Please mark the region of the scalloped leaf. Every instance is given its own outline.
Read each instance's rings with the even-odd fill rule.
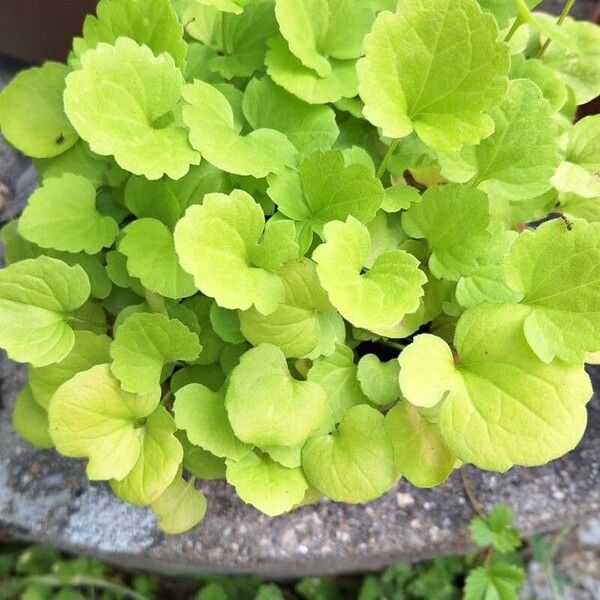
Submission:
[[[270,129],[257,129],[246,135],[240,135],[234,128],[234,116],[231,105],[227,99],[218,88],[197,79],[193,84],[186,85],[183,90],[183,97],[185,101],[182,112],[184,122],[189,128],[189,138],[193,147],[201,153],[203,157],[216,167],[230,173],[259,178],[274,172],[281,172],[285,167],[294,166],[296,159],[296,149],[284,134]]]
[[[207,194],[202,205],[190,207],[177,225],[174,234],[175,246],[182,268],[194,276],[196,286],[202,293],[215,299],[222,308],[246,310],[253,305],[263,314],[271,314],[285,298],[285,290],[281,278],[256,264],[256,258],[265,257],[259,250],[259,244],[265,225],[265,218],[262,209],[246,192],[235,190],[229,195],[221,194]]]
[[[300,468],[288,469],[264,455],[260,457],[252,452],[237,462],[228,460],[226,474],[227,482],[234,486],[237,494],[243,501],[253,506],[265,514],[275,516],[288,512],[302,501],[309,486]]]
[[[147,419],[139,434],[140,450],[138,458],[131,471],[122,480],[112,480],[110,484],[113,491],[119,498],[131,504],[139,506],[146,506],[157,500],[167,489],[178,473],[183,457],[183,450],[181,444],[175,436],[176,427],[172,417],[164,407],[159,406]]]
[[[136,313],[127,318],[116,331],[115,338],[111,345],[110,352],[112,358],[111,371],[119,380],[124,390],[139,393],[147,393],[159,385],[163,367],[178,360],[193,361],[198,357],[201,349],[197,335],[176,319],[170,319],[162,314]]]
[[[374,19],[374,12],[364,4],[342,0],[275,0],[275,12],[281,34],[286,39],[289,49],[301,62],[304,66],[317,72],[320,77],[329,77],[333,71],[329,59],[347,60],[359,58],[363,53],[363,39],[368,32]]]
[[[144,177],[130,177],[125,188],[124,199],[126,207],[138,218],[152,218],[160,221],[172,229],[188,207],[194,204],[200,204],[205,194],[225,191],[228,184],[226,175],[205,161],[198,166],[192,166],[185,176],[177,180],[172,180],[165,177],[156,181],[150,181]]]
[[[225,403],[231,425],[237,437],[244,442],[260,446],[296,446],[302,444],[310,434],[328,423],[330,415],[325,392],[320,386],[314,383],[295,380],[290,373],[283,352],[275,346],[268,344],[262,344],[243,353],[238,366],[231,372]]]
[[[269,177],[268,195],[277,205],[280,212],[305,226],[309,226],[322,237],[325,224],[333,220],[344,220],[351,215],[363,223],[371,222],[384,199],[384,192],[382,184],[367,167],[361,164],[345,165],[343,153],[338,150],[330,150],[326,152],[314,152],[304,159],[298,171],[288,170],[280,174]]]
[[[102,42],[112,44],[120,37],[130,38],[139,44],[148,46],[156,56],[168,51],[180,69],[185,65],[187,46],[183,38],[183,29],[170,0],[99,0],[96,9],[96,15],[88,15],[84,21],[82,37],[74,39],[73,46],[75,55],[79,57],[84,52],[95,47]]]
[[[195,488],[194,480],[186,481],[178,477],[151,505],[151,509],[159,518],[159,528],[167,534],[177,535],[189,530],[204,518],[207,508],[207,502],[205,496]]]
[[[81,69],[68,74],[64,96],[65,110],[71,123],[95,153],[103,156],[112,155],[120,167],[136,175],[143,175],[149,179],[158,179],[165,174],[173,179],[179,179],[187,173],[191,164],[199,164],[200,156],[189,144],[186,131],[174,122],[172,113],[180,101],[184,81],[170,54],[164,53],[156,57],[148,47],[139,45],[131,39],[121,37],[112,45],[101,43],[81,56]]]
[[[351,215],[345,222],[333,221],[326,224],[324,230],[325,243],[317,247],[313,254],[313,259],[317,264],[317,271],[321,285],[327,291],[330,301],[338,310],[342,316],[357,327],[368,329],[380,329],[395,326],[404,316],[417,310],[424,292],[422,287],[426,281],[426,276],[419,268],[419,261],[413,256],[402,250],[387,251],[378,256],[365,274],[361,274],[368,256],[371,242],[368,229]]]
[[[443,175],[452,181],[466,182],[486,192],[491,203],[506,201],[524,200],[540,196],[551,188],[551,179],[560,161],[556,128],[549,105],[537,86],[530,81],[519,79],[510,82],[508,91],[499,106],[489,113],[495,124],[495,132],[475,146],[464,148],[458,156],[439,156]],[[455,164],[458,160],[459,166],[457,173]]]
[[[558,43],[553,43],[548,46],[542,58],[543,63],[553,69],[555,72],[574,93],[577,105],[585,104],[600,95],[600,31],[597,25],[590,22],[578,21],[568,17],[561,23],[561,28],[568,35],[574,46],[570,48]],[[550,15],[538,14],[537,19],[543,24],[553,24],[554,20]]]
[[[427,145],[438,150],[457,150],[466,144],[476,144],[493,132],[493,121],[485,113],[498,103],[506,90],[509,67],[509,47],[498,41],[497,27],[492,17],[483,13],[474,0],[416,0],[399,4],[396,13],[383,12],[379,14],[370,33],[365,39],[365,57],[358,62],[359,92],[365,104],[363,113],[372,124],[381,128],[386,137],[403,138],[414,130]]]
[[[438,485],[447,479],[453,469],[457,458],[449,451],[444,442],[437,424],[430,422],[420,414],[418,410],[408,402],[402,401],[391,409],[385,416],[385,427],[394,447],[395,463],[399,473],[414,485],[418,487],[430,488]]]
[[[308,381],[319,385],[325,392],[334,423],[339,423],[347,411],[354,406],[367,403],[368,399],[361,389],[358,379],[357,366],[354,362],[354,352],[350,347],[339,344],[331,355],[319,358],[314,361],[306,377]]]
[[[281,279],[285,288],[285,299],[274,312],[266,316],[261,314],[254,307],[240,313],[240,327],[245,338],[255,346],[264,343],[272,344],[281,349],[286,357],[303,357],[313,352],[327,335],[327,327],[330,323],[325,322],[329,318],[342,320],[335,312],[318,280],[314,263],[305,257],[299,261],[289,261],[277,273]],[[340,326],[343,330],[343,321]],[[320,316],[326,316],[325,320]]]
[[[49,431],[48,415],[45,409],[37,403],[29,386],[25,386],[16,397],[12,414],[11,424],[14,430],[23,438],[37,448],[44,449],[48,449],[54,447]]]
[[[33,192],[19,221],[19,233],[25,238],[43,248],[48,248],[75,253],[83,251],[89,254],[97,254],[101,249],[112,245],[119,231],[117,222],[111,217],[104,216],[96,209],[96,188],[80,175],[67,174],[59,179],[47,179],[42,186]]]
[[[59,361],[69,354],[75,342],[74,328],[77,317],[74,313],[84,305],[90,294],[90,283],[84,270],[79,266],[72,267],[61,261],[44,256],[33,259],[22,260],[0,271],[0,309],[3,319],[3,323],[0,329],[0,347],[4,348],[12,359],[21,362],[28,362],[37,367],[45,366]]]
[[[339,130],[335,120],[335,113],[330,107],[319,105],[310,105],[273,83],[269,77],[265,76],[261,79],[252,79],[245,89],[243,107],[244,115],[253,129],[267,128],[282,132],[292,142],[301,155],[305,156],[316,150],[328,150],[333,146],[339,134]]]
[[[333,500],[355,504],[368,502],[380,496],[394,485],[397,479],[393,447],[384,427],[384,416],[375,409],[366,405],[360,405],[349,409],[333,434],[312,437],[305,445],[302,452],[302,467],[309,484]]]
[[[586,223],[580,220],[568,226],[561,220],[555,220],[544,224],[535,231],[525,231],[513,245],[505,267],[506,280],[509,286],[523,297],[518,308],[523,321],[524,333],[528,343],[540,360],[550,363],[555,357],[570,364],[582,364],[586,353],[600,350],[600,306],[598,302],[600,291],[600,223]]]
[[[76,374],[99,364],[105,364],[110,362],[110,355],[109,351],[111,340],[107,335],[99,335],[89,331],[75,331],[74,345],[68,355],[58,362],[54,364],[36,368],[29,366],[27,371],[28,375],[29,386],[36,401],[41,407],[47,409],[54,393],[60,386]]]
[[[215,392],[201,384],[193,383],[180,388],[175,394],[175,402],[173,408],[177,427],[186,431],[187,437],[191,443],[208,451],[215,456],[235,460],[239,460],[252,451],[253,446],[242,442],[237,439],[230,423],[225,406],[225,388]]]
[[[235,77],[251,77],[257,70],[264,70],[263,65],[269,39],[278,33],[273,4],[268,1],[248,4],[242,14],[233,18],[221,17],[227,19],[221,41],[225,46],[226,50],[222,55],[218,55],[211,59],[209,63],[210,69],[217,72],[226,79],[230,80]]]
[[[49,407],[50,434],[57,449],[62,455],[89,459],[86,470],[90,480],[123,479],[134,467],[141,451],[141,443],[136,426],[137,422],[153,413],[160,401],[160,388],[157,384],[149,393],[142,395],[133,394],[123,390],[111,372],[108,364],[95,366],[84,372],[78,373],[58,388],[53,397]]]
[[[336,102],[344,98],[351,98],[357,95],[358,82],[354,60],[330,60],[331,72],[329,76],[322,78],[312,70],[304,66],[299,59],[291,53],[284,38],[280,36],[275,36],[269,42],[269,49],[265,57],[267,72],[274,82],[302,100],[310,104],[322,104]]]
[[[431,271],[436,277],[451,280],[457,280],[463,275],[467,275],[478,266],[477,260],[485,251],[492,238],[488,228],[490,223],[489,204],[486,194],[474,188],[464,187],[457,184],[430,187],[423,195],[421,203],[413,204],[402,216],[402,227],[407,234],[413,238],[420,239],[425,238],[431,255],[428,264]]]
[[[78,141],[79,137],[64,112],[63,99],[63,92],[65,88],[65,79],[69,71],[67,66],[54,62],[47,62],[42,66],[20,71],[0,93],[0,128],[4,137],[14,146],[22,152],[34,158],[47,158],[56,156],[66,151]]]
[[[141,283],[145,288],[168,298],[177,299],[190,296],[197,292],[193,277],[181,268],[175,248],[173,235],[166,225],[155,219],[143,218],[135,221],[126,226],[122,231],[123,236],[119,244],[119,251],[127,257],[127,270],[130,275],[139,279]]]
[[[400,397],[400,390],[398,381],[399,367],[397,360],[393,359],[385,362],[381,361],[376,355],[372,354],[362,355],[358,363],[356,377],[362,391],[371,403],[380,406],[385,406],[397,401]]]
[[[504,471],[514,465],[533,466],[543,464],[564,454],[576,446],[583,434],[587,419],[585,406],[592,394],[591,384],[582,364],[572,366],[556,361],[550,365],[541,362],[530,349],[523,332],[522,317],[513,305],[483,305],[464,313],[458,323],[455,338],[457,357],[455,362],[450,348],[441,338],[428,334],[419,335],[400,355],[400,383],[403,394],[409,402],[418,406],[434,406],[441,401],[438,418],[441,433],[448,448],[461,460],[489,470]]]

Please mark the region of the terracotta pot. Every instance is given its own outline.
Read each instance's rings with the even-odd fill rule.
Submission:
[[[0,0],[0,52],[31,63],[38,63],[48,59],[64,61],[70,48],[72,37],[80,33],[84,15],[95,11],[96,0]]]

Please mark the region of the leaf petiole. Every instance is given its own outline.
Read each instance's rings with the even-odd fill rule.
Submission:
[[[393,154],[397,148],[400,141],[399,139],[394,139],[391,143],[386,152],[381,162],[377,171],[376,176],[379,180],[382,177]]]
[[[567,0],[557,20],[557,25],[561,25],[569,14],[571,10],[575,3],[575,0]],[[548,38],[537,53],[536,58],[541,59],[549,46],[552,40],[549,36]]]

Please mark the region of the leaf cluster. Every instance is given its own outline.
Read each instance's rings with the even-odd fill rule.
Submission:
[[[41,182],[20,218],[1,229],[7,267],[0,272],[0,343],[12,359],[28,364],[29,383],[15,400],[14,429],[34,444],[85,461],[89,479],[107,481],[120,499],[154,510],[164,531],[178,534],[197,524],[208,508],[195,480],[227,479],[242,500],[273,517],[325,497],[341,502],[364,503],[383,495],[402,477],[423,488],[440,484],[463,462],[496,471],[543,464],[573,449],[584,433],[591,387],[583,366],[600,351],[600,116],[575,121],[577,106],[600,94],[600,31],[595,25],[530,12],[533,3],[466,0],[359,0],[99,0],[96,15],[88,16],[66,64],[50,63],[19,73],[0,95],[0,129],[9,142],[36,160]],[[511,536],[491,523],[477,525],[479,539],[509,546]]]

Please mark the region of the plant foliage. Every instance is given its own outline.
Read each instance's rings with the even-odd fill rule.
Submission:
[[[100,0],[65,64],[49,63],[21,73],[0,93],[0,127],[7,140],[36,161],[41,180],[21,218],[2,229],[7,267],[0,272],[0,342],[11,358],[28,364],[29,383],[17,399],[13,426],[33,444],[86,460],[89,479],[108,481],[119,498],[154,509],[164,530],[175,534],[191,528],[208,509],[194,479],[226,478],[244,501],[273,516],[326,496],[339,502],[364,503],[388,491],[401,476],[418,486],[435,487],[463,462],[498,471],[548,462],[575,448],[584,431],[591,387],[583,365],[600,347],[600,115],[574,123],[577,106],[600,94],[600,30],[592,24],[529,12],[534,3],[455,0]],[[505,567],[491,567],[470,579],[468,595],[485,589],[517,583]],[[497,530],[497,516],[475,528],[477,537],[506,550],[512,537]]]

